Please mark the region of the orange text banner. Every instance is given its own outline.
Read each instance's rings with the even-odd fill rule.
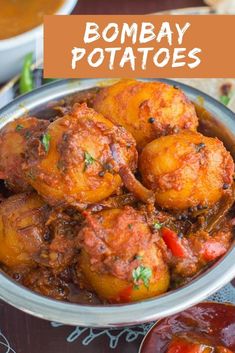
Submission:
[[[44,76],[52,78],[92,78],[101,77],[105,78],[116,77],[172,77],[176,78],[183,77],[216,77],[235,77],[235,52],[232,39],[235,32],[235,16],[231,15],[168,16],[156,15],[131,16],[122,15],[105,15],[79,15],[75,16],[45,16],[44,48]]]

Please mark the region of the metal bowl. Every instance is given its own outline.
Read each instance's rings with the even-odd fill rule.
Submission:
[[[235,275],[235,249],[233,245],[225,256],[205,272],[183,287],[154,298],[134,303],[121,305],[83,305],[57,301],[37,294],[18,284],[4,273],[0,271],[0,296],[3,300],[20,309],[35,316],[65,324],[95,327],[119,327],[135,325],[165,317],[183,310],[203,300],[232,280]],[[13,101],[0,111],[0,128],[10,121],[32,111],[38,111],[49,103],[78,92],[85,89],[112,84],[114,80],[91,79],[89,80],[64,80],[49,84],[20,97]],[[160,80],[173,85],[176,85],[183,90],[190,99],[196,103],[203,102],[203,107],[197,106],[201,121],[206,134],[217,135],[225,144],[235,159],[235,114],[216,100],[197,90],[174,81],[166,80]]]

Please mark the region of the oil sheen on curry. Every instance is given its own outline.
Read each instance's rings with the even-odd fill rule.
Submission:
[[[0,131],[0,169],[1,189],[0,218],[0,261],[2,269],[20,283],[41,294],[60,300],[82,303],[127,303],[157,296],[187,283],[214,263],[227,252],[233,242],[234,214],[234,163],[230,153],[218,138],[206,136],[198,130],[199,120],[194,106],[180,89],[161,82],[141,82],[134,80],[122,80],[111,86],[95,89],[65,100],[52,111],[37,112],[32,116],[24,116],[6,124]]]
[[[30,30],[38,25],[42,24],[44,15],[50,15],[55,13],[63,3],[66,0],[0,0],[0,40],[6,39],[20,34]]]

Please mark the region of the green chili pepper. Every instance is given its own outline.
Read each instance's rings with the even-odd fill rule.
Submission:
[[[34,87],[33,78],[32,74],[31,67],[33,60],[33,53],[30,53],[25,56],[25,57],[23,66],[20,78],[19,88],[20,92],[20,94],[23,94],[32,91]]]

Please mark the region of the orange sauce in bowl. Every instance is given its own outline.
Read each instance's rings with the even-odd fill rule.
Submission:
[[[0,0],[0,40],[6,39],[23,33],[30,30],[38,25],[42,24],[44,15],[48,15],[53,14],[58,10],[65,1],[66,0]]]

